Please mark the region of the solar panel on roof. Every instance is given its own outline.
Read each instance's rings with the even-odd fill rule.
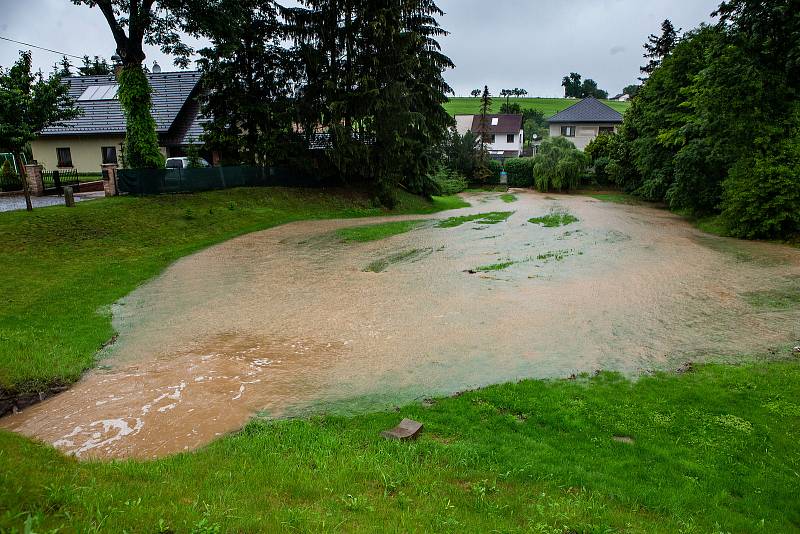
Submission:
[[[118,85],[94,85],[86,88],[85,90],[78,99],[78,101],[111,100],[116,99],[118,89]]]

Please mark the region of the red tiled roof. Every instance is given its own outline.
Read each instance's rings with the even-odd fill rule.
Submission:
[[[490,134],[507,134],[511,133],[518,134],[522,128],[523,116],[515,114],[492,114],[486,116],[486,126],[485,131],[481,129],[481,115],[474,115],[472,125],[470,129],[475,133],[480,132]],[[496,125],[492,125],[492,119],[498,119]]]

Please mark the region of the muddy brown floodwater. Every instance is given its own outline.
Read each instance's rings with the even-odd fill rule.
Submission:
[[[182,259],[114,306],[114,323],[120,338],[101,355],[101,365],[67,392],[1,420],[0,425],[53,444],[66,453],[82,457],[154,457],[194,448],[241,427],[254,413],[275,418],[328,410],[343,412],[379,408],[413,399],[528,377],[561,377],[605,368],[634,376],[643,370],[669,368],[686,359],[697,361],[758,352],[800,338],[799,306],[763,306],[757,296],[800,292],[800,250],[772,244],[742,242],[705,235],[670,213],[649,207],[605,203],[588,197],[519,193],[517,202],[505,204],[494,194],[471,195],[472,208],[439,214],[437,218],[492,211],[515,211],[508,220],[495,224],[468,223],[452,228],[438,228],[433,220],[408,233],[369,243],[343,243],[333,234],[337,228],[381,222],[385,219],[298,222],[240,237]],[[529,223],[529,218],[548,214],[552,210],[566,210],[580,221],[557,229]],[[510,262],[506,269],[484,272],[476,268]],[[385,260],[381,273],[364,270],[378,260]]]

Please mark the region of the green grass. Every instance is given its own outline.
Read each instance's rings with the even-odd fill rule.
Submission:
[[[505,261],[507,262],[502,262],[478,267],[473,270],[479,272],[487,272],[498,271],[503,270],[513,265],[518,262],[512,261]]]
[[[528,219],[528,222],[541,225],[548,228],[558,227],[568,225],[579,221],[579,219],[571,214],[564,212],[556,211],[544,216],[532,218]]]
[[[770,310],[780,310],[793,309],[800,306],[800,286],[797,287],[744,293],[742,296],[752,307]]]
[[[512,203],[518,200],[518,199],[517,195],[505,193],[507,194],[500,195],[500,198],[503,202],[508,203]]]
[[[65,532],[156,532],[171,529],[176,532],[328,532],[407,532],[662,533],[795,532],[800,526],[797,492],[800,464],[800,361],[700,367],[688,374],[646,376],[633,383],[606,372],[592,379],[524,382],[495,386],[436,401],[430,408],[420,404],[351,418],[323,417],[303,420],[257,421],[199,451],[154,461],[79,462],[9,432],[0,432],[0,530],[22,529],[26,518],[36,533],[59,527]],[[404,416],[426,425],[419,441],[410,443],[384,441],[378,432],[395,425]],[[615,441],[614,436],[632,438],[632,444]]]
[[[421,220],[414,220],[412,221],[395,221],[386,223],[345,228],[340,229],[336,231],[336,235],[344,242],[366,242],[384,239],[396,235],[408,232],[429,221]]]
[[[555,114],[578,102],[576,99],[554,98],[511,98],[510,102],[519,104],[522,109],[536,109],[541,110],[546,118]],[[444,104],[445,109],[450,115],[463,114],[478,114],[480,111],[480,98],[464,97],[454,97]],[[602,101],[620,113],[624,113],[630,106],[630,102],[620,102]],[[492,113],[499,113],[501,107],[505,100],[504,98],[497,97],[493,99]]]
[[[114,335],[108,306],[161,271],[173,261],[197,250],[241,234],[303,219],[358,217],[407,213],[430,213],[469,205],[457,197],[434,198],[433,202],[401,192],[399,207],[391,212],[375,207],[367,195],[340,190],[268,188],[256,188],[143,198],[121,197],[78,203],[75,208],[55,207],[36,209],[32,213],[18,212],[0,213],[0,260],[4,283],[0,298],[0,389],[10,393],[29,392],[76,381],[82,372],[93,365],[96,351]]]
[[[475,222],[479,224],[496,224],[504,221],[510,217],[514,212],[490,212],[461,216],[450,217],[439,222],[438,227],[443,228],[450,228],[459,226],[468,222]]]

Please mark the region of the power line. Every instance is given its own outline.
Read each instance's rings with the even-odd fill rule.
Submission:
[[[39,46],[11,39],[6,37],[0,36],[0,39],[3,40],[23,45],[61,55],[79,59],[83,60],[83,56],[78,56]]]

